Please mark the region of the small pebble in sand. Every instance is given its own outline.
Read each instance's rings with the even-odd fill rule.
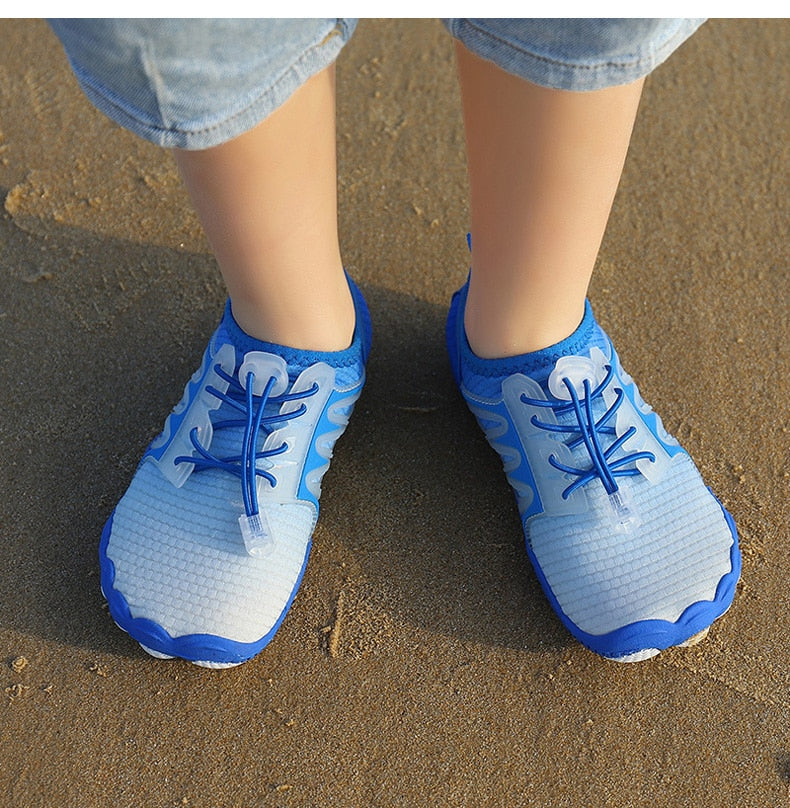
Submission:
[[[8,698],[9,703],[22,696],[29,688],[29,687],[20,683],[17,683],[5,688],[5,693]]]
[[[19,673],[27,667],[28,663],[26,657],[20,655],[15,657],[10,663],[10,667],[15,673]]]
[[[40,281],[49,281],[54,277],[52,272],[43,271],[36,274],[26,277],[22,278],[22,281],[27,284],[34,284]]]

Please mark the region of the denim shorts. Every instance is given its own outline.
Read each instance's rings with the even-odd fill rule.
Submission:
[[[90,100],[103,112],[124,127],[154,143],[171,148],[204,149],[226,141],[256,126],[311,76],[333,63],[357,26],[354,19],[151,19],[56,19],[49,22],[61,42],[80,85]],[[472,52],[535,84],[564,90],[589,91],[629,83],[650,73],[704,22],[696,19],[444,19],[447,30]]]

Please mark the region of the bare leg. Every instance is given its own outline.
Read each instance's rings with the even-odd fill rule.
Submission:
[[[309,350],[342,350],[350,345],[354,327],[354,309],[342,267],[337,230],[334,67],[330,67],[308,80],[290,99],[256,128],[220,146],[200,151],[174,151],[175,158],[213,249],[229,291],[234,318],[247,333],[262,340]]]
[[[466,130],[472,225],[472,272],[465,316],[466,331],[472,349],[483,358],[505,357],[541,349],[568,337],[582,320],[587,289],[625,159],[643,82],[584,93],[544,89],[507,73],[456,44]]]

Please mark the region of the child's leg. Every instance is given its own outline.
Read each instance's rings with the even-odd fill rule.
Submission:
[[[350,344],[354,327],[354,307],[342,267],[337,232],[334,66],[330,66],[308,80],[279,108],[255,128],[224,144],[200,151],[174,150],[174,155],[218,261],[230,295],[234,317],[246,332],[260,339],[297,348],[327,351],[345,349]]]
[[[465,320],[468,342],[480,357],[506,357],[540,349],[564,339],[576,329],[583,317],[586,292],[625,159],[643,81],[586,93],[542,88],[510,74],[457,44],[456,48],[463,102],[470,186],[472,249],[472,271]]]
[[[230,294],[230,305],[207,350],[202,369],[187,386],[184,399],[149,451],[107,526],[100,551],[104,590],[116,621],[155,656],[181,656],[211,667],[233,665],[258,653],[273,636],[300,584],[318,511],[321,478],[328,467],[332,445],[343,430],[362,386],[370,337],[364,301],[344,273],[338,248],[334,148],[334,77],[331,65],[311,78],[261,124],[228,142],[200,151],[175,151],[177,160],[217,258]],[[186,584],[170,585],[186,572]]]
[[[333,62],[355,23],[337,20],[106,20],[53,22],[87,95],[121,124],[160,145],[182,150],[174,153],[226,280],[231,300],[182,399],[146,451],[132,481],[105,526],[100,545],[101,583],[115,621],[156,657],[179,656],[210,667],[232,666],[255,655],[270,641],[287,612],[304,573],[318,512],[322,478],[363,385],[370,342],[369,316],[361,293],[343,273],[337,237]]]
[[[626,20],[528,21],[473,20],[451,25],[477,55],[457,46],[467,135],[472,217],[472,267],[469,280],[453,298],[448,319],[447,339],[454,376],[492,446],[498,451],[519,505],[528,553],[547,596],[564,624],[580,641],[604,657],[625,661],[643,660],[670,646],[691,644],[730,606],[741,567],[733,519],[706,487],[688,455],[664,429],[658,416],[644,404],[632,379],[623,371],[611,342],[595,320],[585,295],[625,156],[644,77],[658,54],[667,55],[694,23]]]
[[[235,316],[250,334],[299,348],[334,349],[348,347],[353,327],[353,307],[341,268],[336,226],[334,95],[333,62],[357,24],[349,19],[136,19],[51,19],[83,90],[98,108],[121,125],[156,144],[173,149],[228,286]]]

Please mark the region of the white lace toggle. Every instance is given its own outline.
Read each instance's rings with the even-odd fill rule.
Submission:
[[[642,523],[637,512],[632,503],[630,494],[623,488],[617,488],[619,489],[608,495],[608,500],[614,515],[615,523],[615,531],[619,533],[627,533],[632,531]]]
[[[238,520],[247,553],[252,556],[260,556],[267,555],[274,549],[274,537],[264,511],[249,516],[242,514]]]

